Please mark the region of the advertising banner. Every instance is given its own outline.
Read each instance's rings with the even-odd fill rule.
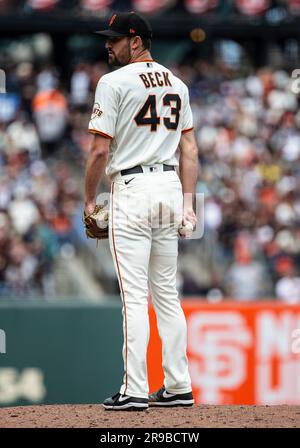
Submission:
[[[275,404],[300,404],[300,306],[289,306],[278,303],[267,302],[242,304],[235,302],[219,304],[209,304],[196,300],[183,302],[183,308],[186,316],[188,333],[187,352],[194,396],[197,403],[210,404]],[[148,356],[150,391],[155,390],[163,385],[163,374],[161,366],[161,348],[153,308],[150,312],[151,326],[151,335]]]

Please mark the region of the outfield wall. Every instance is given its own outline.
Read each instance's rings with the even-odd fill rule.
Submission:
[[[0,304],[0,406],[64,403],[97,403],[118,390],[123,376],[122,349],[122,317],[120,303],[111,301],[107,305],[65,304]],[[188,328],[188,355],[194,393],[197,403],[224,404],[300,404],[300,306],[289,306],[267,302],[250,304],[228,303],[211,305],[195,299],[183,302]],[[150,392],[161,386],[163,379],[161,364],[161,346],[157,331],[153,309],[150,308],[151,335],[148,353],[148,363]]]

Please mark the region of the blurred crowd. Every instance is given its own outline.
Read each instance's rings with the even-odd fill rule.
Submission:
[[[277,297],[292,303],[300,302],[300,278],[299,274],[300,258],[300,117],[297,80],[284,70],[259,69],[242,78],[222,64],[212,65],[198,60],[193,67],[187,66],[177,67],[177,73],[190,87],[197,138],[200,150],[199,159],[201,170],[196,192],[205,196],[204,237],[198,244],[190,244],[183,248],[183,252],[189,250],[189,256],[193,253],[199,261],[195,272],[195,264],[186,262],[181,281],[184,292],[201,293],[215,301],[227,296],[242,300]]]
[[[76,239],[72,222],[81,200],[71,166],[68,159],[81,160],[76,151],[82,151],[76,145],[76,141],[80,139],[80,124],[74,127],[74,135],[72,140],[72,121],[76,122],[76,115],[70,119],[71,109],[67,95],[58,88],[58,79],[55,67],[47,67],[35,73],[31,64],[23,63],[7,70],[7,94],[0,94],[0,297],[54,297],[56,293],[53,272],[55,261],[61,254],[76,252]],[[70,101],[79,101],[80,89]]]
[[[298,15],[300,12],[300,4],[299,0],[198,0],[0,0],[0,13],[10,13],[15,12],[36,13],[34,12],[47,13],[58,12],[76,15],[106,15],[112,10],[118,11],[127,10],[134,10],[146,14],[152,14],[168,12],[197,14],[201,14],[229,16],[235,15],[248,16],[259,16],[264,15],[272,21],[283,20],[290,15]]]
[[[276,297],[291,303],[300,302],[300,277],[299,273],[300,251],[300,117],[298,95],[298,82],[287,71],[262,68],[242,75],[239,67],[231,67],[217,60],[213,63],[195,59],[193,63],[176,65],[170,68],[189,85],[196,134],[199,147],[199,175],[197,189],[200,199],[204,194],[204,237],[198,240],[180,240],[178,285],[183,295],[200,295],[214,302],[228,296],[241,301]],[[23,62],[7,67],[7,95],[1,95],[0,114],[0,296],[17,295],[54,295],[53,272],[56,258],[67,245],[77,251],[75,214],[81,213],[80,185],[91,137],[86,131],[98,79],[109,70],[107,63],[78,63],[71,71],[67,81],[61,79],[58,67],[47,65],[38,68],[33,64]],[[107,178],[101,188],[108,188]]]

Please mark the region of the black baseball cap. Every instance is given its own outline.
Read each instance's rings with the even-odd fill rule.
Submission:
[[[152,38],[152,29],[150,23],[144,18],[140,15],[134,12],[128,13],[115,13],[111,18],[109,22],[109,29],[101,31],[96,31],[96,33],[105,36],[110,37],[137,36],[135,35],[148,38]]]

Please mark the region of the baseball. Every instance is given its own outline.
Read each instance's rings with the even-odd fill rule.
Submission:
[[[102,209],[99,213],[97,219],[96,218],[97,225],[99,228],[104,229],[108,227],[108,223],[109,215],[108,210]]]
[[[190,238],[193,232],[193,227],[192,223],[188,222],[184,225],[181,225],[179,228],[179,232],[181,236],[186,238]]]

